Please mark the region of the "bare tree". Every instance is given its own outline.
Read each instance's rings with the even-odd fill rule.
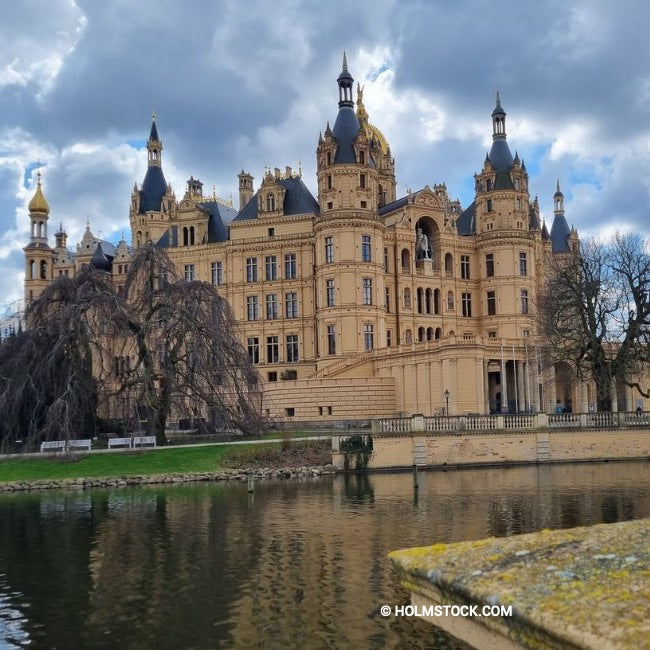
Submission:
[[[541,326],[546,338],[546,358],[552,362],[567,361],[581,380],[594,380],[599,410],[611,410],[612,392],[617,381],[636,387],[645,397],[649,396],[640,379],[648,369],[648,340],[650,321],[650,258],[646,243],[640,236],[633,234],[617,234],[612,241],[607,243],[594,239],[583,240],[578,253],[555,257],[551,260],[547,290],[540,300]]]
[[[124,418],[133,416],[136,405],[142,423],[161,443],[165,441],[165,428],[170,414],[216,421],[252,433],[261,429],[259,376],[236,336],[236,326],[228,303],[207,283],[181,281],[166,253],[149,244],[139,250],[130,264],[124,291],[115,292],[111,274],[88,267],[72,278],[59,277],[27,308],[27,330],[0,343],[0,444],[7,450],[18,438],[34,444],[41,440],[83,437],[94,431],[98,415]]]

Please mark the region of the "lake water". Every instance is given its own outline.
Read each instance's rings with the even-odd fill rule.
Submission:
[[[650,462],[626,462],[420,472],[417,495],[411,473],[324,477],[316,480],[259,482],[250,496],[245,483],[214,483],[107,490],[43,492],[0,496],[0,647],[71,648],[461,648],[465,646],[418,619],[380,617],[379,605],[408,604],[408,594],[400,588],[385,555],[392,549],[474,539],[650,516]]]

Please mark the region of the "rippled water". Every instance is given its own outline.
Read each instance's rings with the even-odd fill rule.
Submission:
[[[466,647],[418,619],[382,618],[377,611],[381,604],[407,604],[409,595],[398,586],[385,554],[390,550],[410,546],[464,540],[650,516],[650,463],[637,462],[420,472],[420,489],[415,493],[411,473],[347,476],[317,480],[257,483],[254,495],[248,495],[245,484],[199,484],[160,488],[129,488],[113,491],[62,492],[0,496],[0,647],[85,648],[460,648]]]

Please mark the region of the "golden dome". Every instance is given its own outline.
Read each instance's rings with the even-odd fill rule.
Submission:
[[[367,138],[376,140],[380,145],[383,154],[387,154],[389,149],[387,140],[381,131],[375,126],[369,123],[368,118],[368,114],[363,103],[363,87],[358,83],[357,90],[357,119]]]
[[[30,213],[39,213],[47,215],[49,214],[50,209],[42,190],[40,178],[41,176],[39,171],[38,173],[38,179],[36,192],[30,202],[28,208]]]

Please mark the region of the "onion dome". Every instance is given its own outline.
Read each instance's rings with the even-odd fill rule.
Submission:
[[[42,190],[41,181],[41,175],[40,170],[37,174],[37,188],[35,193],[29,204],[28,208],[30,213],[37,213],[47,215],[49,214],[50,209]]]

